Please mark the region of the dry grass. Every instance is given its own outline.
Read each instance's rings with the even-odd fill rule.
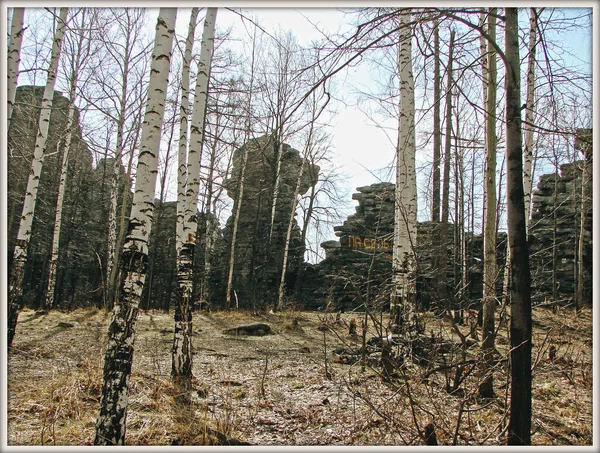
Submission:
[[[131,445],[222,445],[226,437],[261,445],[418,445],[424,443],[420,432],[428,422],[434,422],[440,445],[503,445],[507,418],[507,355],[509,347],[505,328],[500,329],[497,345],[499,361],[494,377],[497,399],[480,400],[475,396],[479,377],[475,367],[469,375],[469,364],[464,369],[466,376],[453,394],[446,390],[454,381],[456,369],[433,371],[434,366],[408,362],[402,374],[388,382],[379,377],[380,368],[334,363],[332,351],[337,347],[356,348],[360,346],[361,314],[343,314],[339,323],[333,315],[292,311],[269,315],[234,312],[196,313],[194,325],[194,382],[190,399],[182,398],[181,391],[170,379],[172,330],[172,316],[161,312],[143,313],[139,316],[128,413],[126,444]],[[45,313],[22,310],[13,349],[8,356],[8,445],[92,445],[102,381],[102,360],[110,314],[96,310]],[[589,309],[577,314],[567,308],[557,312],[544,308],[534,309],[533,445],[592,445],[592,313]],[[222,334],[223,329],[257,321],[270,323],[275,333],[264,337],[236,337]],[[431,318],[427,324],[427,334],[447,340],[460,341],[447,323]],[[476,364],[479,351],[476,345],[463,351],[455,350],[445,355],[447,363],[472,360]],[[358,336],[350,337],[347,329],[351,319],[357,320]],[[59,327],[59,322],[77,322],[76,327]],[[366,338],[376,334],[372,324]],[[462,334],[468,334],[468,326],[460,326]]]

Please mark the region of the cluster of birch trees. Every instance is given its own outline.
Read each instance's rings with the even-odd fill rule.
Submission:
[[[439,222],[441,244],[448,238],[450,220],[454,221],[455,244],[464,244],[454,261],[465,260],[465,230],[474,231],[478,213],[484,235],[483,362],[482,397],[493,395],[493,354],[497,299],[496,235],[503,206],[507,213],[508,249],[504,287],[510,314],[511,352],[511,403],[508,444],[530,444],[531,402],[531,303],[527,232],[535,165],[540,160],[545,141],[558,139],[570,144],[578,127],[589,127],[590,113],[581,113],[587,104],[575,105],[590,96],[591,77],[577,80],[551,56],[546,34],[553,26],[553,11],[530,9],[528,22],[518,19],[526,12],[511,8],[482,10],[370,8],[352,11],[356,21],[351,35],[330,38],[310,50],[300,48],[291,34],[267,35],[252,27],[250,53],[245,61],[226,48],[226,37],[215,38],[218,8],[205,9],[201,38],[197,27],[202,11],[192,8],[185,38],[175,37],[178,8],[160,8],[153,39],[144,39],[146,10],[136,9],[64,8],[46,11],[52,22],[51,49],[44,62],[37,37],[22,51],[25,9],[13,8],[8,55],[8,125],[14,111],[19,74],[44,72],[46,76],[29,176],[9,273],[8,346],[13,342],[23,298],[23,283],[36,207],[36,198],[45,158],[51,153],[46,144],[60,61],[62,65],[61,83],[68,93],[69,105],[63,152],[45,300],[47,310],[56,304],[54,293],[60,246],[61,217],[75,118],[95,124],[84,136],[92,150],[111,162],[106,250],[99,257],[105,306],[114,306],[104,361],[103,384],[95,445],[124,444],[129,385],[135,340],[135,326],[143,293],[153,269],[151,233],[160,211],[155,208],[156,195],[164,202],[169,190],[169,166],[176,158],[176,232],[177,282],[171,376],[186,389],[192,377],[192,319],[194,296],[194,258],[200,240],[203,244],[205,265],[201,290],[207,299],[211,246],[225,201],[222,183],[230,172],[232,151],[259,134],[269,134],[278,146],[297,139],[310,163],[323,159],[324,134],[318,122],[330,99],[330,81],[346,68],[374,54],[396,83],[379,103],[397,118],[396,167],[396,207],[393,261],[392,327],[410,336],[417,329],[415,248],[418,211],[417,196],[429,203],[432,221]],[[423,135],[432,139],[433,157],[427,167],[432,181],[419,195],[417,163],[420,134],[430,115],[434,126]],[[304,226],[319,218],[319,193],[332,197],[330,183],[320,175],[320,182],[302,202]],[[238,205],[230,253],[226,302],[230,307]],[[286,247],[276,306],[281,306],[285,290]],[[278,199],[279,159],[270,209],[274,214]],[[287,232],[287,246],[297,205],[295,198]],[[245,154],[237,194],[243,193]],[[496,163],[502,147],[504,170]],[[477,178],[475,168],[483,168],[483,178]],[[522,59],[526,60],[525,78],[521,73]],[[448,264],[442,261],[439,272],[443,275]],[[520,33],[529,38],[521,44]],[[476,207],[479,193],[484,201]]]

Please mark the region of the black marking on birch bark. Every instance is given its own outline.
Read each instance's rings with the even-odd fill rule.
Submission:
[[[130,249],[124,250],[122,254],[122,271],[126,273],[132,272],[141,273],[145,274],[147,269],[148,261],[148,255],[131,247]]]

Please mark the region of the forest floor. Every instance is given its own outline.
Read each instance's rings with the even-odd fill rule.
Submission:
[[[476,395],[480,378],[478,343],[469,338],[469,326],[452,327],[450,320],[435,319],[429,313],[423,340],[429,338],[429,353],[406,361],[391,378],[383,379],[377,348],[373,347],[363,369],[355,354],[362,344],[362,313],[331,314],[293,311],[261,315],[244,312],[197,312],[194,316],[194,378],[191,396],[184,404],[170,378],[173,314],[155,311],[139,313],[127,422],[126,445],[192,445],[223,444],[225,438],[255,445],[343,445],[366,446],[389,445],[424,445],[424,426],[433,422],[439,445],[504,445],[508,418],[508,345],[506,325],[500,327],[497,339],[497,363],[494,376],[496,398],[482,400]],[[102,364],[110,313],[94,309],[46,313],[25,309],[21,312],[12,350],[8,354],[8,445],[92,445],[102,383]],[[540,307],[534,308],[532,445],[592,445],[592,309],[585,309],[579,315],[569,308],[553,309]],[[273,332],[264,336],[225,335],[224,329],[257,322],[269,324]],[[367,340],[376,335],[373,319],[368,322]],[[352,318],[356,320],[358,336],[348,334]]]

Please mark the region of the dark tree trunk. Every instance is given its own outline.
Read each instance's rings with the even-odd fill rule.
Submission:
[[[532,407],[531,402],[532,388],[531,358],[532,336],[530,273],[526,226],[523,182],[522,141],[521,119],[518,17],[517,8],[506,8],[505,42],[506,50],[506,151],[507,173],[507,200],[508,232],[510,252],[510,282],[509,291],[511,312],[510,329],[511,351],[510,355],[511,371],[511,385],[510,412],[507,444],[512,445],[531,445],[531,421]]]

